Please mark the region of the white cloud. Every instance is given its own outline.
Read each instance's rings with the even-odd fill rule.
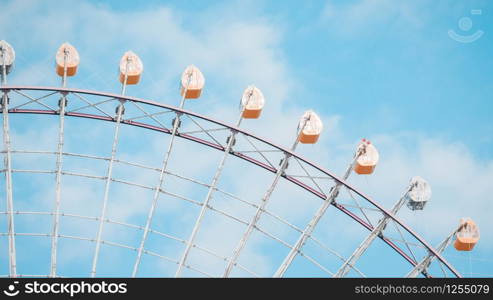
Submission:
[[[115,68],[120,55],[129,48],[135,50],[143,60],[145,68],[141,85],[129,88],[129,94],[174,104],[178,102],[177,83],[180,73],[190,62],[198,65],[207,77],[203,99],[188,102],[186,108],[232,123],[238,116],[237,104],[244,87],[253,83],[262,89],[268,101],[260,119],[242,123],[245,128],[282,145],[291,145],[299,116],[306,107],[291,96],[292,91],[303,82],[292,73],[283,55],[281,45],[283,32],[261,17],[242,16],[235,12],[249,9],[236,2],[225,8],[210,9],[197,16],[164,7],[132,12],[116,12],[107,7],[83,2],[67,2],[47,10],[40,3],[11,1],[0,15],[0,35],[11,36],[20,61],[10,81],[19,84],[56,84],[51,60],[57,47],[64,40],[75,40],[82,59],[79,77],[71,78],[69,85],[112,91],[118,90]],[[492,224],[487,212],[491,207],[492,161],[481,162],[472,155],[465,145],[438,140],[434,137],[414,135],[410,138],[417,146],[409,148],[402,146],[403,138],[383,133],[372,138],[381,153],[381,161],[375,174],[367,178],[352,176],[350,181],[388,208],[396,201],[412,175],[420,175],[431,183],[434,195],[426,210],[417,218],[404,212],[403,217],[428,239],[438,241],[451,230],[463,213],[474,217],[481,228],[491,228]],[[323,21],[344,33],[359,32],[369,24],[398,18],[404,25],[422,26],[422,20],[416,16],[410,4],[395,5],[392,1],[361,1],[354,5],[326,5]],[[352,156],[356,142],[347,137],[340,121],[344,116],[322,116],[327,126],[319,144],[299,146],[298,152],[340,174]],[[173,152],[173,168],[191,176],[210,180],[217,164],[217,156],[182,143]],[[302,227],[320,203],[312,199],[300,202],[292,195],[302,196],[297,187],[276,190],[270,209]],[[206,219],[197,239],[226,257],[230,254],[242,230],[219,218]],[[234,182],[228,189],[257,204],[274,175],[247,169],[242,163],[230,158],[227,164],[230,169],[241,170],[241,181]],[[150,199],[142,200],[142,193],[116,189],[116,198],[129,200],[125,205],[112,204],[112,216],[125,222],[146,215]],[[173,230],[187,238],[198,212],[163,197],[159,225],[168,225],[165,212],[177,214]],[[98,189],[74,181],[63,188],[73,196],[65,203],[80,212],[99,211]],[[152,163],[159,168],[168,138],[154,137],[137,149],[125,150],[123,145],[121,157]],[[266,277],[275,268],[259,239],[253,239],[241,260]],[[94,144],[100,143],[102,155],[107,155],[111,146],[107,136],[110,131],[94,130],[94,123],[80,124],[76,135],[89,135],[88,139],[80,139],[79,143],[93,143],[85,149],[97,150]],[[249,221],[254,211],[217,196],[211,204],[224,205],[231,214]],[[157,174],[128,173],[128,178],[154,186],[157,182]],[[219,274],[224,265],[220,262],[205,261],[199,256],[191,256],[191,262],[201,264]],[[22,145],[39,146],[39,139],[30,131],[24,135],[16,134]],[[171,180],[173,189],[193,194],[190,185]],[[40,50],[32,56],[41,58],[42,63],[30,65],[29,49],[35,46]],[[292,239],[293,233],[271,224],[281,238]],[[54,135],[40,139],[46,147],[53,144]],[[84,225],[74,224],[75,233],[81,233],[86,229]],[[129,144],[139,139],[139,133],[130,133]],[[80,163],[72,165],[83,171],[91,166]],[[166,255],[179,254],[181,247],[167,251]],[[125,238],[112,229],[107,236]],[[255,194],[246,182],[257,182]],[[19,16],[30,19],[19,27]],[[202,201],[204,195],[198,192],[195,200]],[[218,13],[229,17],[213,18]],[[492,246],[486,238],[483,244]],[[172,275],[174,271],[166,270],[166,274]],[[31,39],[24,38],[29,31]]]
[[[371,34],[375,30],[380,30],[379,26],[384,24],[407,31],[407,27],[416,28],[421,28],[426,24],[428,16],[424,7],[422,1],[404,2],[406,1],[379,0],[377,1],[367,0],[341,3],[336,4],[331,1],[328,1],[321,13],[320,20],[322,26],[328,26],[331,32],[338,33],[343,36],[347,35],[352,37],[356,34]]]

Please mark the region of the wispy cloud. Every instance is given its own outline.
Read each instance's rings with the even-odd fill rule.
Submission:
[[[206,76],[206,87],[202,99],[188,102],[186,108],[232,123],[238,116],[238,102],[243,88],[252,83],[261,88],[266,97],[266,107],[260,120],[243,122],[244,127],[279,144],[288,145],[292,143],[298,118],[306,107],[300,99],[293,99],[293,92],[305,83],[291,69],[281,46],[285,32],[260,14],[254,16],[238,13],[252,8],[250,4],[235,3],[201,12],[188,13],[164,6],[130,12],[116,12],[109,7],[85,2],[67,1],[59,5],[47,7],[39,2],[10,1],[0,15],[0,33],[16,47],[19,63],[9,80],[16,84],[57,85],[52,59],[57,46],[67,40],[74,43],[81,55],[80,73],[68,82],[70,86],[117,92],[116,66],[120,56],[128,49],[135,50],[144,62],[144,73],[141,85],[129,88],[129,94],[177,105],[178,101],[177,78],[186,65],[193,63],[200,67]],[[381,160],[374,175],[366,177],[352,175],[350,181],[388,208],[396,201],[412,176],[419,175],[430,181],[434,196],[424,212],[413,215],[403,209],[401,216],[434,244],[451,231],[461,216],[468,215],[476,219],[481,228],[493,227],[487,211],[491,209],[493,166],[492,160],[482,161],[474,157],[465,145],[422,133],[406,133],[389,135],[385,128],[370,137],[381,153]],[[401,2],[397,5],[392,1],[361,1],[354,4],[327,4],[320,21],[333,31],[343,34],[361,34],[374,24],[389,23],[418,27],[427,22],[418,5]],[[351,158],[357,142],[344,126],[344,115],[322,115],[326,127],[319,144],[300,147],[299,152],[340,174]],[[229,158],[224,176],[225,189],[258,204],[274,175],[247,166],[237,159]],[[170,170],[209,182],[221,154],[179,141],[172,155]],[[268,208],[302,228],[320,204],[320,200],[309,197],[299,188],[283,183],[281,188],[276,191]],[[108,155],[111,144],[112,125],[67,121],[67,149],[94,154]],[[224,256],[229,256],[245,227],[209,211],[196,241]],[[169,139],[158,135],[143,137],[140,131],[121,129],[127,139],[120,144],[118,157],[159,167]],[[154,226],[159,230],[168,231],[187,239],[198,212],[199,207],[163,196],[158,205]],[[111,217],[126,222],[137,222],[143,225],[150,204],[151,194],[138,190],[130,191],[115,184],[110,202]],[[63,209],[98,216],[102,195],[101,184],[76,180],[65,180]],[[239,261],[264,276],[271,275],[285,250],[271,250],[269,242],[254,236]],[[53,150],[56,139],[57,128],[54,124],[25,131],[13,128],[14,146]],[[252,217],[254,210],[217,194],[211,203],[246,221]],[[206,190],[176,179],[167,179],[165,187],[202,201]],[[129,180],[152,186],[157,184],[158,176],[156,172],[141,173],[121,168],[117,173]],[[200,252],[193,251],[189,263],[201,266],[218,276],[224,268],[224,261],[204,259]],[[347,235],[347,245],[330,245],[347,254],[364,233],[358,226],[342,229]],[[171,245],[151,242],[149,247],[177,259],[183,249],[179,243]],[[106,229],[105,236],[137,245],[140,236],[126,237],[122,228],[112,226]],[[261,225],[291,242],[298,235],[274,222],[266,222]],[[76,253],[73,248],[64,245],[65,261],[71,262],[92,256],[92,247]],[[69,233],[94,236],[95,229],[83,223],[64,223]],[[74,170],[104,172],[106,164],[67,162]],[[328,240],[344,219],[338,215],[330,227],[323,227],[316,233]],[[175,265],[163,262],[159,274],[173,275]],[[54,187],[49,184],[34,190],[30,194],[47,193]],[[46,167],[39,158],[22,163]],[[479,247],[492,248],[492,242],[486,238]],[[47,208],[53,200],[48,196],[43,201]],[[36,130],[42,129],[45,134],[37,137]]]

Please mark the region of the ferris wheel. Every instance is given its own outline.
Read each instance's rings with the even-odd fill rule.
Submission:
[[[420,176],[413,177],[393,207],[387,209],[348,182],[350,176],[371,176],[380,159],[377,147],[364,138],[357,146],[341,177],[296,152],[297,148],[316,144],[323,131],[323,121],[312,109],[304,112],[293,128],[293,141],[290,147],[281,146],[241,128],[242,122],[254,122],[268,103],[260,89],[252,85],[245,89],[240,100],[237,122],[230,124],[185,109],[185,104],[200,98],[205,85],[204,75],[195,65],[188,66],[181,76],[178,106],[126,95],[127,88],[140,82],[144,67],[140,58],[130,50],[123,54],[118,68],[121,93],[116,94],[68,87],[68,78],[77,74],[80,58],[76,48],[67,43],[61,45],[55,56],[56,74],[61,77],[61,87],[8,85],[8,75],[13,70],[15,51],[6,41],[0,41],[0,55],[3,131],[4,179],[3,202],[6,210],[0,212],[5,222],[5,231],[0,233],[8,245],[2,254],[7,262],[4,277],[104,276],[108,274],[126,276],[283,277],[287,276],[312,277],[375,276],[374,265],[360,261],[388,260],[393,262],[379,264],[379,275],[415,277],[462,277],[442,254],[452,244],[457,251],[471,251],[479,239],[479,229],[471,219],[465,218],[435,247],[397,217],[399,209],[424,210],[431,197],[431,186]],[[45,143],[41,131],[29,144],[50,144],[45,150],[17,148],[12,130],[15,118],[35,129],[48,120],[56,125],[49,143]],[[139,161],[133,149],[151,147],[143,141],[148,134],[159,138],[160,165],[150,165]],[[312,208],[296,213],[280,214],[274,207],[305,205]],[[115,212],[128,204],[131,198],[136,212],[126,217]],[[112,143],[100,143],[92,128],[106,127],[101,134]],[[204,171],[182,172],[191,165],[206,161]],[[76,178],[88,183],[78,190],[68,186]],[[256,250],[272,261],[270,269],[260,262]],[[71,233],[65,229],[73,227],[70,222],[79,222],[79,229]],[[34,255],[25,249],[46,246]],[[68,148],[69,139],[86,138]],[[123,147],[131,147],[130,155],[119,155]],[[353,231],[361,239],[355,244],[349,236]],[[379,258],[371,249],[386,249]],[[83,121],[91,130],[76,129]],[[125,130],[133,130],[132,139],[126,139]],[[46,199],[41,207],[33,199]],[[73,268],[67,256],[75,255]],[[100,154],[88,153],[87,149],[99,150]],[[250,177],[246,170],[254,170],[256,175]],[[212,216],[222,219],[219,227]],[[400,267],[395,271],[394,261],[399,261]],[[179,203],[175,208],[169,206],[172,201]],[[88,172],[94,165],[97,172]],[[46,183],[42,189],[36,183]]]

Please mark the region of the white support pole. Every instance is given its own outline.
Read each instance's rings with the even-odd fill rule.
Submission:
[[[50,277],[56,277],[57,259],[57,251],[59,232],[59,218],[61,198],[61,188],[62,166],[64,138],[64,120],[66,105],[66,93],[62,93],[59,105],[60,110],[59,111],[59,135],[57,151],[56,172],[56,193],[55,206],[53,218],[53,226],[52,235],[51,252]],[[64,72],[62,78],[62,87],[65,88],[66,86],[67,74],[67,58],[68,54],[66,49],[64,49]]]
[[[351,267],[353,267],[357,261],[362,255],[369,247],[374,240],[380,235],[385,228],[388,223],[391,219],[389,216],[385,215],[374,228],[371,233],[367,236],[344,264],[340,268],[334,276],[335,277],[343,277],[349,272]],[[408,193],[414,186],[410,185],[404,194],[400,199],[393,207],[390,212],[393,215],[397,214],[397,213],[405,202]]]
[[[427,256],[420,261],[406,276],[408,278],[414,278],[418,276],[420,274],[424,272],[427,273],[427,269],[431,263],[436,257],[433,253],[429,252]],[[452,232],[447,238],[442,241],[436,249],[436,252],[439,254],[443,253],[444,250],[450,245],[453,240],[453,238],[459,229],[458,227],[457,229]]]
[[[115,158],[118,143],[119,131],[122,117],[124,109],[124,100],[120,100],[120,103],[117,108],[117,112],[115,128],[114,137],[112,146],[112,150],[107,171],[104,193],[103,199],[103,203],[96,240],[95,250],[92,264],[91,273],[91,278],[96,276],[97,265],[100,249],[102,237],[102,233],[105,220],[106,216],[107,205],[109,194],[109,190],[112,177],[113,166]],[[125,95],[128,77],[128,66],[129,62],[127,57],[127,64],[126,64],[124,81],[122,87],[121,95],[124,96]]]
[[[165,154],[160,172],[159,182],[155,189],[152,202],[149,211],[142,237],[139,247],[137,251],[137,255],[132,274],[132,277],[136,277],[141,260],[144,249],[145,243],[147,239],[152,221],[162,188],[164,181],[164,176],[167,170],[167,167],[173,147],[175,138],[179,128],[180,124],[180,119],[181,113],[177,113],[175,118],[173,122],[173,127],[167,151]],[[188,80],[179,107],[180,109],[184,107],[186,94],[191,81],[191,74],[189,74]]]
[[[9,277],[17,277],[16,266],[15,228],[14,227],[13,199],[12,178],[11,142],[10,141],[8,107],[8,96],[6,91],[4,91],[2,97],[3,130],[3,137],[5,152],[4,163],[5,167],[6,185],[7,210],[8,214],[8,231],[9,253]],[[0,46],[0,52],[2,59],[2,86],[6,85],[7,81],[7,74],[5,58],[5,49]]]
[[[264,210],[272,194],[278,183],[280,178],[284,173],[288,166],[288,162],[291,156],[289,153],[285,153],[284,157],[282,160],[281,165],[277,171],[273,181],[263,197],[259,206],[258,207],[254,216],[243,235],[234,251],[230,260],[223,274],[223,277],[229,277],[230,274],[247,242],[252,233]],[[301,133],[304,129],[307,123],[308,119],[306,119],[298,133],[295,141],[290,149],[292,153],[296,148],[299,142],[299,138]]]
[[[174,277],[180,277],[182,270],[195,239],[209,203],[216,188],[227,158],[232,147],[237,133],[236,131],[232,130],[226,147],[224,151],[224,154],[217,168],[211,184],[208,191],[206,198],[203,203],[198,217],[195,223],[191,234],[189,238],[186,243],[186,247],[181,258],[176,272]],[[239,127],[243,118],[243,110],[240,115],[239,119],[236,124],[236,127]]]
[[[317,211],[311,220],[305,228],[295,244],[286,257],[278,269],[275,273],[273,277],[282,277],[285,273],[306,242],[306,241],[311,235],[320,220],[325,213],[327,209],[336,199],[339,194],[339,191],[342,185],[342,182],[337,182],[330,190],[328,195],[322,205]],[[354,167],[355,162],[362,153],[364,145],[362,144],[357,150],[352,161],[349,165],[342,177],[344,181],[348,179]]]

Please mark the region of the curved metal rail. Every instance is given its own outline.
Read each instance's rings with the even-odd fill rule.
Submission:
[[[420,236],[389,211],[385,209],[374,200],[329,171],[290,150],[237,127],[229,125],[223,122],[183,109],[149,100],[109,93],[69,88],[24,86],[1,86],[0,90],[6,94],[14,92],[31,100],[26,103],[7,110],[9,114],[21,113],[49,115],[58,115],[59,111],[45,104],[41,100],[56,94],[67,95],[72,95],[88,104],[73,110],[66,109],[65,116],[77,117],[115,122],[115,118],[101,109],[100,104],[115,101],[127,101],[136,105],[140,104],[165,110],[157,113],[148,113],[140,109],[145,115],[131,118],[122,118],[121,123],[165,133],[172,134],[173,130],[164,126],[155,120],[155,115],[170,113],[179,114],[187,117],[202,129],[198,131],[205,134],[210,138],[203,138],[196,136],[191,132],[178,132],[176,136],[205,145],[220,151],[225,151],[228,147],[219,142],[211,135],[212,129],[206,131],[195,119],[208,122],[220,126],[219,130],[231,130],[246,138],[264,159],[260,160],[248,155],[248,151],[231,151],[231,155],[235,156],[260,167],[275,174],[278,170],[249,139],[255,141],[291,157],[299,163],[313,184],[309,184],[301,180],[301,176],[296,176],[283,173],[282,177],[325,201],[327,196],[314,180],[317,176],[308,174],[307,167],[324,179],[330,179],[344,186],[348,191],[357,195],[362,198],[385,216],[389,217],[394,223],[402,236],[399,227],[403,229],[452,273],[457,277],[462,277],[449,262],[444,258]],[[368,230],[372,231],[374,227],[366,216],[360,216],[350,210],[345,206],[334,201],[331,204]],[[418,263],[412,252],[410,254],[396,244],[394,239],[382,235],[378,237],[415,267]],[[31,97],[25,94],[24,91],[37,91],[48,92],[48,94],[38,98]],[[103,97],[108,99],[92,104],[85,96]],[[44,109],[21,108],[29,103],[40,104]],[[86,108],[96,109],[100,114],[80,112]],[[143,118],[151,119],[159,125],[136,121]],[[405,243],[409,250],[410,243]],[[360,206],[360,210],[364,213]]]

